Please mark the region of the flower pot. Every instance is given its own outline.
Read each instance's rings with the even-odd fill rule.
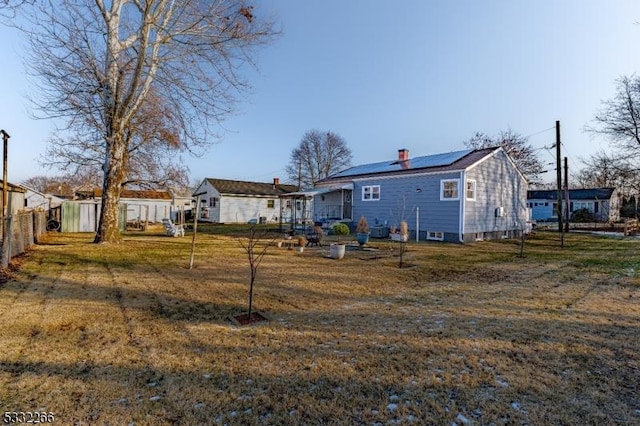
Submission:
[[[368,243],[370,235],[369,233],[356,233],[356,239],[360,246],[362,246]]]
[[[344,256],[346,247],[344,243],[334,243],[330,245],[330,257],[334,259],[342,259]]]

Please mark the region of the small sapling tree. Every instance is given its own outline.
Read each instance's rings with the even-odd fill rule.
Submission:
[[[266,242],[268,234],[268,228],[265,227],[261,228],[254,224],[249,229],[248,237],[246,242],[242,240],[238,241],[247,254],[250,268],[249,304],[248,313],[248,323],[252,322],[253,294],[255,279],[257,275],[257,270],[273,240]]]

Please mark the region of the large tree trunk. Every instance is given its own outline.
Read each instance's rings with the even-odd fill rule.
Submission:
[[[107,150],[105,162],[105,175],[103,184],[102,195],[101,210],[98,228],[94,241],[96,243],[111,243],[120,241],[119,223],[119,203],[122,186],[126,176],[126,146],[121,137],[116,136],[109,145]]]

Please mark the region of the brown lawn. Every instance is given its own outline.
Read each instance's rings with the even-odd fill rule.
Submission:
[[[568,235],[561,250],[557,235],[540,233],[529,241],[524,258],[519,258],[517,241],[482,242],[467,246],[432,243],[410,244],[404,260],[411,266],[399,270],[396,244],[372,241],[373,251],[349,250],[342,261],[329,260],[327,247],[307,249],[302,255],[273,246],[258,271],[254,307],[270,315],[271,321],[253,327],[234,327],[226,317],[246,311],[248,300],[249,264],[236,236],[198,234],[194,268],[188,269],[191,238],[169,238],[159,233],[127,234],[120,245],[93,245],[89,234],[52,234],[24,258],[12,279],[0,286],[0,411],[53,413],[57,424],[249,424],[576,424],[640,424],[640,265],[637,240]]]

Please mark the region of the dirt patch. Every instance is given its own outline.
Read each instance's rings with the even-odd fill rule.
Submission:
[[[243,326],[251,325],[255,324],[268,322],[269,318],[263,313],[259,312],[252,312],[250,317],[248,313],[233,316],[229,317],[230,321],[236,325]]]

